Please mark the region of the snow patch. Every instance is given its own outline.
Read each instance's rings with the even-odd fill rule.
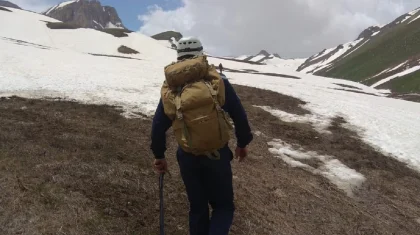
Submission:
[[[359,46],[356,47],[358,48],[353,49],[350,53],[346,54],[343,58],[344,58],[356,51],[368,42],[371,40],[369,39],[367,40]]]
[[[275,57],[274,58],[263,61],[265,64],[274,66],[280,68],[287,68],[295,71],[296,70],[297,70],[299,66],[303,64],[306,60],[306,58],[302,59],[283,59]]]
[[[359,43],[365,39],[363,38],[362,38],[355,41],[344,44],[343,43],[343,48],[339,49],[337,52],[328,58],[319,63],[317,63],[307,67],[300,72],[310,72],[315,70],[317,71],[327,67],[328,65],[338,58],[344,54],[349,50],[355,46]]]
[[[93,21],[94,23],[99,26],[103,29],[104,28],[101,24],[94,20]]]
[[[316,59],[328,54],[336,48],[330,48],[328,49],[327,49],[323,52],[311,59],[310,61],[316,60]]]
[[[387,68],[389,69],[386,69],[381,72],[377,74],[376,75],[362,81],[366,81],[376,77],[389,71],[391,69]]]
[[[388,71],[389,72],[393,71],[401,67],[407,63],[408,61],[409,60],[405,61],[402,63],[393,68]]]
[[[325,155],[320,155],[314,151],[304,151],[302,148],[296,149],[289,144],[279,139],[275,139],[268,143],[270,152],[284,161],[292,167],[302,168],[316,175],[320,175],[328,179],[335,185],[346,193],[351,198],[354,194],[354,190],[360,187],[366,179],[363,175],[355,170],[348,167],[333,156]],[[300,161],[307,160],[309,159],[314,159],[318,160],[321,166],[316,168]]]
[[[386,78],[379,81],[371,86],[372,87],[374,88],[379,86],[395,78],[404,76],[405,75],[415,72],[420,69],[420,66],[416,66],[405,70],[404,71],[399,73]]]
[[[57,6],[54,6],[50,8],[45,14],[47,15],[54,10]]]
[[[402,23],[411,18],[412,17],[410,14],[409,16],[405,16],[405,18],[399,22],[397,22],[397,24]]]
[[[112,22],[108,22],[106,26],[106,28],[112,28],[119,29],[123,29],[123,27],[121,27],[121,23],[116,23],[116,24],[115,26]]]
[[[258,55],[256,56],[251,59],[250,60],[250,61],[257,62],[265,58],[267,56],[263,55]]]
[[[316,130],[320,133],[331,133],[328,129],[329,125],[330,127],[331,122],[330,118],[312,114],[300,115],[293,114],[285,112],[281,110],[274,109],[268,106],[255,106],[254,104],[254,107],[260,108],[274,116],[278,117],[282,121],[291,123],[295,122],[300,123],[307,123],[311,124],[314,128]]]
[[[418,15],[418,16],[410,21],[409,21],[408,25],[409,24],[419,19],[420,19],[420,15]]]
[[[246,55],[243,55],[238,57],[234,58],[237,60],[244,60],[250,57],[251,56]]]
[[[420,8],[416,9],[408,13],[408,14],[412,16],[416,14],[420,11]]]
[[[373,37],[380,33],[380,31],[378,31],[374,33],[373,32],[372,37]]]
[[[67,5],[77,2],[79,1],[73,0],[71,1],[69,1],[63,2],[58,5],[57,5],[56,9],[64,7]]]

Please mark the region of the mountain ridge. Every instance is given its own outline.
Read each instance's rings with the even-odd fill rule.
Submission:
[[[60,3],[50,8],[44,12],[42,14],[61,21],[65,23],[69,23],[85,28],[91,28],[100,30],[109,28],[126,29],[121,20],[115,8],[108,6],[104,6],[97,0],[74,0]]]
[[[296,71],[322,76],[346,79],[363,83],[363,84],[382,89],[389,89],[395,92],[420,92],[420,79],[416,79],[420,74],[420,46],[417,39],[420,38],[420,8],[415,9],[396,18],[384,26],[373,26],[369,27],[360,33],[356,40],[340,45],[334,48],[326,49],[308,58]]]
[[[13,8],[18,9],[22,9],[22,8],[15,4],[11,2],[3,0],[0,0],[0,6]]]

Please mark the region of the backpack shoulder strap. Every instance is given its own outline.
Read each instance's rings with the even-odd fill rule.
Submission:
[[[181,122],[183,127],[182,140],[187,142],[189,146],[192,146],[191,137],[184,119],[183,114],[181,108],[181,95],[185,87],[183,88],[179,88],[174,100],[175,105],[176,109],[176,118]]]

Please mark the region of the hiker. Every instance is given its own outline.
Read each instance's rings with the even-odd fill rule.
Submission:
[[[220,74],[224,73],[223,72],[223,66],[221,62],[219,65]]]
[[[227,235],[232,224],[234,213],[234,195],[233,191],[231,162],[234,156],[228,145],[229,134],[232,127],[225,114],[226,111],[233,120],[237,142],[235,158],[241,161],[247,156],[247,147],[253,138],[245,111],[231,84],[225,78],[221,78],[214,66],[208,67],[201,42],[197,39],[191,37],[182,39],[178,42],[177,51],[177,61],[166,67],[165,72],[166,79],[162,87],[160,100],[153,119],[151,138],[151,148],[155,157],[154,168],[159,173],[166,173],[168,168],[165,158],[166,144],[166,132],[172,126],[179,145],[176,155],[182,179],[185,185],[190,206],[189,219],[190,235]],[[186,86],[183,82],[176,84],[183,79],[195,79]],[[177,72],[177,66],[184,69],[194,67],[184,73]],[[204,74],[205,82],[192,76],[200,76],[197,74]],[[200,122],[190,120],[195,118],[202,117]],[[209,203],[212,208],[212,215],[210,220]],[[170,88],[171,84],[179,86]]]

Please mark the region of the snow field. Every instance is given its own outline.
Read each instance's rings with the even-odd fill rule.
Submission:
[[[331,89],[338,86],[331,84],[333,82],[325,78],[309,75],[303,75],[301,80],[281,79],[271,77],[246,74],[232,74],[226,75],[232,78],[232,83],[266,89],[295,97],[307,102],[303,107],[322,119],[329,120],[337,116],[341,116],[354,127],[364,141],[383,153],[398,160],[407,164],[415,170],[420,171],[420,104],[406,101],[362,94]],[[366,88],[361,91],[370,92]],[[336,79],[335,82],[343,82]]]
[[[302,168],[316,175],[320,175],[328,179],[332,183],[345,192],[349,197],[353,197],[353,191],[362,185],[362,184],[366,179],[362,174],[346,166],[333,156],[321,155],[313,151],[305,152],[302,148],[296,149],[289,144],[279,139],[275,139],[267,144],[272,147],[268,150],[277,157],[281,159],[292,167]],[[308,160],[310,159],[315,159],[322,163],[320,167],[316,168],[302,162],[304,160]]]
[[[57,22],[51,18],[25,11],[10,9],[14,12],[0,12],[3,25],[14,27],[0,27],[0,97],[5,96],[17,95],[31,98],[60,97],[85,103],[117,105],[123,107],[126,116],[132,117],[137,112],[152,115],[159,100],[161,85],[164,79],[163,67],[176,59],[176,51],[168,48],[152,38],[132,32],[129,37],[119,38],[90,29],[64,30],[50,30],[43,21]],[[337,116],[342,116],[356,129],[365,141],[384,153],[399,160],[420,171],[420,104],[401,100],[382,97],[384,92],[361,84],[349,81],[315,76],[297,72],[292,69],[266,65],[254,65],[209,57],[209,62],[217,65],[222,62],[224,67],[237,70],[252,69],[261,72],[280,73],[299,77],[302,79],[293,79],[242,73],[225,73],[232,83],[265,89],[295,97],[308,103],[302,107],[312,112],[313,116],[305,117],[297,117],[283,113],[277,114],[284,118],[303,120],[307,119],[316,124],[315,120],[326,122]],[[138,60],[94,56],[87,53],[128,56],[117,52],[117,48],[123,44],[140,52],[138,55],[128,55]],[[356,87],[375,96],[354,93],[334,89],[345,89],[333,83],[339,83]],[[16,39],[51,47],[53,49],[43,49],[29,45],[23,46],[1,37]]]

